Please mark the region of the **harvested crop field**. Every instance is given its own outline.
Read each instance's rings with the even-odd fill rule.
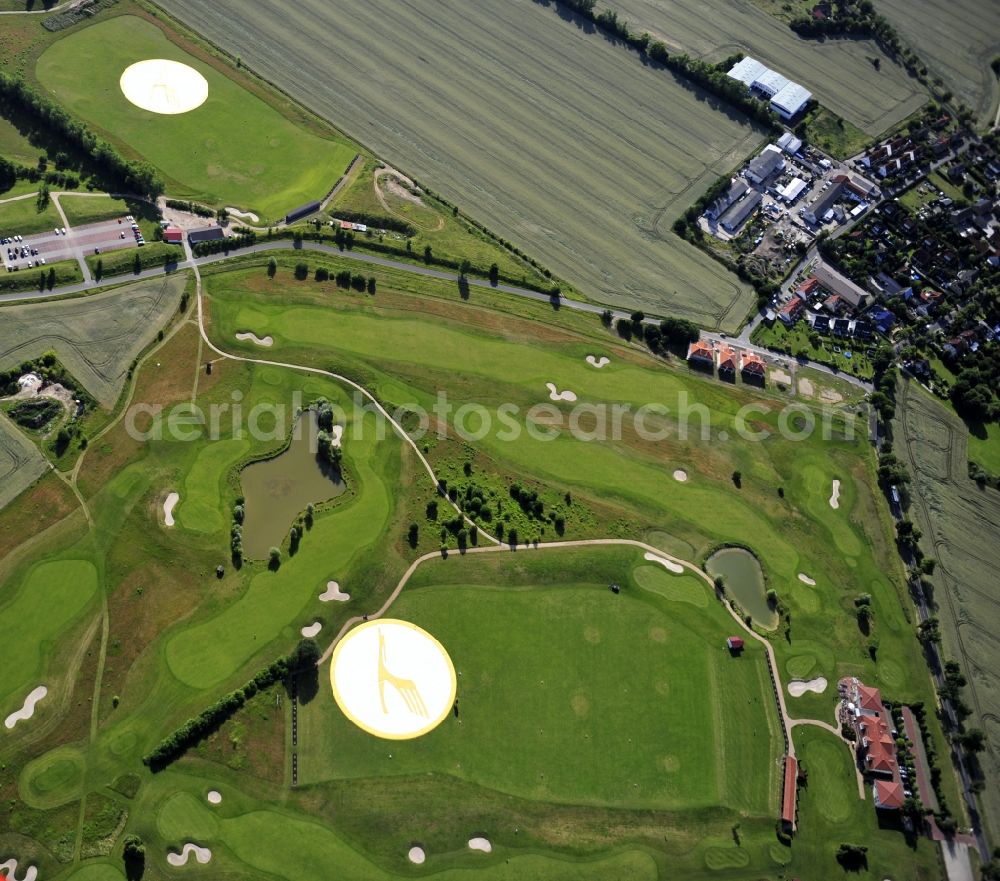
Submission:
[[[6,417],[0,416],[0,510],[4,507],[42,475],[46,467],[44,459],[35,447],[21,431]]]
[[[761,131],[668,72],[643,65],[638,56],[528,0],[474,4],[471,0],[443,0],[430,17],[420,4],[377,2],[353,6],[310,0],[291,6],[182,0],[168,9],[283,89],[354,134],[399,169],[438,192],[596,300],[686,316],[712,327],[736,329],[752,304],[752,291],[717,263],[670,232],[673,221],[719,175],[730,171],[763,140]],[[302,33],[336,33],[334,41],[303,42]]]
[[[54,350],[64,365],[103,406],[111,407],[122,390],[130,363],[152,340],[178,305],[187,279],[186,274],[176,274],[130,284],[113,290],[74,300],[9,306],[2,309],[0,328],[0,370],[37,357],[48,350]]]
[[[927,95],[918,82],[890,60],[870,40],[806,40],[797,36],[785,23],[765,13],[746,0],[613,0],[607,4],[637,31],[647,31],[674,51],[681,51],[716,62],[738,51],[746,52],[812,91],[820,103],[873,136],[906,118],[927,100]],[[870,59],[881,58],[881,69],[876,71]]]
[[[943,638],[944,656],[958,660],[969,681],[964,696],[974,713],[968,724],[980,727],[987,733],[987,750],[979,755],[988,780],[1000,775],[1000,673],[995,662],[1000,646],[995,625],[1000,615],[1000,603],[996,591],[996,573],[1000,565],[1000,552],[995,537],[1000,529],[1000,494],[991,489],[980,489],[967,475],[967,428],[952,411],[929,396],[914,382],[901,386],[896,426],[897,452],[912,472],[914,502],[908,514],[923,532],[923,550],[938,561],[932,581]],[[988,786],[982,796],[986,826],[994,836],[1000,835],[1000,792]]]
[[[878,8],[898,30],[901,36],[929,65],[932,75],[939,75],[956,97],[970,106],[982,122],[994,120],[999,93],[996,77],[990,68],[991,61],[1000,54],[1000,4],[975,0],[959,0],[945,4],[932,0],[878,0]]]

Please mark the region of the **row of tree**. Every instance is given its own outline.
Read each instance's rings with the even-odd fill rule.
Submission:
[[[179,758],[190,748],[215,731],[230,718],[254,695],[291,676],[315,666],[321,656],[316,640],[303,638],[291,653],[278,659],[262,670],[242,687],[221,698],[197,716],[189,720],[165,738],[150,752],[143,757],[143,763],[154,772],[162,770]]]
[[[16,122],[18,129],[27,129],[29,140],[50,145],[55,149],[62,147],[77,155],[94,176],[108,189],[126,191],[153,199],[163,192],[163,182],[149,163],[129,161],[107,142],[97,137],[91,130],[48,99],[36,92],[22,80],[4,71],[0,71],[0,115]]]
[[[728,59],[720,65],[690,57],[686,54],[671,54],[662,41],[654,41],[648,33],[633,33],[626,22],[618,18],[617,13],[608,9],[596,13],[594,0],[556,0],[557,4],[569,8],[610,36],[623,41],[643,55],[694,83],[711,94],[734,107],[767,128],[777,130],[779,126],[775,115],[766,103],[750,94],[744,84],[728,76],[727,72],[734,60]]]

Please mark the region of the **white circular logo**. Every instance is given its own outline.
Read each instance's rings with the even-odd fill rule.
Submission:
[[[402,620],[385,619],[367,622],[348,632],[335,648],[331,663],[331,685],[337,705],[351,721],[363,730],[381,738],[398,740],[415,738],[427,733],[439,725],[452,709],[457,689],[457,679],[452,661],[443,646],[431,635],[416,625]]]
[[[186,64],[166,59],[150,59],[131,64],[123,73],[120,79],[120,87],[127,100],[141,108],[158,114],[178,114],[188,112],[200,106],[208,97],[208,83],[202,74]]]

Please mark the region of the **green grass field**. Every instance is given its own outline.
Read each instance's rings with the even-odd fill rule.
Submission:
[[[4,415],[0,415],[0,510],[11,502],[45,472],[45,462],[38,450],[13,422]]]
[[[1000,11],[995,4],[981,4],[971,0],[964,0],[944,6],[931,0],[908,2],[904,0],[880,0],[879,10],[897,29],[902,39],[912,47],[928,65],[932,76],[939,76],[956,98],[972,108],[981,124],[992,123],[996,114],[1000,89],[989,63],[1000,53]]]
[[[608,5],[637,32],[647,31],[671,49],[718,61],[741,50],[809,89],[820,103],[872,137],[904,120],[927,99],[925,91],[899,66],[892,63],[870,40],[802,40],[784,23],[761,11],[749,0],[735,2],[687,0],[613,0]],[[870,59],[881,58],[881,70],[876,71]]]
[[[32,291],[51,290],[63,286],[81,283],[83,279],[79,264],[75,259],[48,262],[44,267],[26,268],[13,272],[0,274],[0,292]],[[53,284],[48,283],[51,275]]]
[[[0,155],[12,162],[34,168],[40,155],[44,155],[44,151],[32,146],[28,140],[6,119],[0,118]]]
[[[993,528],[1000,520],[1000,496],[992,489],[981,490],[967,477],[967,428],[951,410],[913,382],[903,385],[894,429],[898,438],[895,448],[913,475],[913,503],[908,514],[924,533],[924,551],[938,561],[933,578],[934,595],[941,624],[944,655],[959,661],[970,682],[964,697],[973,710],[971,723],[987,731],[989,749],[980,756],[988,779],[1000,772],[1000,752],[996,745],[1000,730],[996,721],[1000,712],[1000,680],[995,667],[997,599],[993,586],[996,568],[1000,563],[996,542],[991,539]],[[987,825],[994,835],[1000,834],[1000,799],[988,785],[982,797]]]
[[[343,172],[357,150],[345,140],[319,137],[291,122],[261,98],[247,91],[217,68],[190,55],[169,40],[158,27],[135,16],[120,16],[67,32],[39,57],[35,73],[42,85],[70,110],[152,163],[166,175],[172,197],[200,199],[219,206],[230,205],[257,213],[263,218],[278,218],[301,203],[321,198]],[[164,116],[142,110],[128,102],[118,86],[120,75],[131,63],[149,58],[178,60],[199,70],[209,83],[209,97],[201,107],[184,114]],[[87,59],[87,77],[78,76],[78,59]]]
[[[641,551],[606,549],[533,553],[511,572],[511,561],[471,557],[466,561],[425,564],[393,608],[393,615],[419,624],[443,642],[460,674],[460,713],[424,739],[389,745],[391,764],[384,745],[353,726],[329,700],[315,700],[300,713],[300,775],[307,784],[342,778],[446,773],[516,796],[554,802],[668,810],[725,807],[737,813],[766,816],[776,797],[781,740],[763,650],[752,645],[740,660],[729,656],[724,639],[735,624],[703,582],[690,575],[676,576],[643,561]],[[617,597],[607,587],[616,578],[625,585]]]
[[[808,359],[834,367],[843,372],[870,380],[873,370],[871,362],[865,353],[851,349],[849,340],[841,341],[829,335],[819,335],[819,345],[814,347],[810,340],[811,330],[803,320],[789,329],[778,320],[770,327],[763,323],[756,328],[752,336],[753,342],[778,352],[784,352],[796,357],[803,355]],[[846,355],[847,351],[852,353],[850,359]]]
[[[115,198],[107,194],[91,193],[69,193],[59,196],[60,204],[71,226],[79,226],[105,220],[122,218],[127,215],[132,215],[139,224],[144,236],[148,242],[152,242],[154,229],[158,224],[158,214],[155,207],[145,202]]]
[[[708,326],[733,330],[744,320],[753,300],[750,289],[709,257],[671,232],[672,222],[720,175],[730,173],[763,139],[763,133],[667,73],[642,65],[638,58],[527,0],[486,6],[451,0],[429,15],[412,7],[360,8],[347,18],[318,0],[286,10],[267,4],[245,8],[232,3],[177,2],[168,9],[231,52],[258,59],[277,85],[361,139],[380,156],[525,251],[589,297],[607,303],[683,315]],[[304,29],[339,33],[336,55],[320,42],[299,46],[295,61],[282,47]],[[338,80],[343,70],[351,70],[350,89]],[[307,82],[301,75],[303,66],[314,72]]]
[[[895,873],[935,881],[935,856],[925,845],[910,853],[900,833],[874,830],[870,803],[838,825],[811,819],[788,848],[774,834],[782,741],[761,645],[751,641],[740,659],[728,656],[723,639],[738,626],[704,583],[645,562],[634,548],[586,548],[449,556],[423,564],[390,611],[430,629],[449,649],[460,675],[460,713],[418,741],[391,744],[362,735],[337,712],[322,668],[315,698],[303,687],[295,748],[290,744],[290,704],[283,686],[272,688],[167,771],[152,775],[139,762],[158,740],[294,646],[303,625],[319,620],[323,647],[350,616],[378,610],[417,554],[438,549],[442,515],[427,513],[434,486],[409,446],[391,431],[379,438],[371,412],[356,413],[342,384],[299,370],[220,359],[206,374],[204,347],[191,320],[171,325],[161,347],[136,371],[134,402],[224,409],[217,440],[138,437],[117,421],[83,453],[72,505],[87,504],[0,562],[0,615],[38,615],[21,606],[41,582],[91,587],[87,601],[75,592],[31,632],[36,642],[10,680],[46,675],[54,696],[31,723],[0,743],[0,762],[18,771],[0,782],[0,844],[38,866],[40,877],[116,879],[123,833],[140,833],[147,846],[147,878],[167,878],[166,853],[190,840],[212,848],[211,872],[221,877],[309,878],[335,864],[349,877],[380,879],[415,871],[405,854],[417,842],[427,849],[426,870],[464,879],[786,878],[839,873],[833,856],[841,835],[871,833],[871,878]],[[906,614],[885,506],[876,496],[867,439],[785,439],[777,432],[784,395],[728,386],[656,360],[605,331],[596,318],[479,289],[464,303],[453,284],[377,267],[375,297],[291,277],[298,254],[289,251],[270,280],[264,258],[205,268],[206,323],[214,343],[226,350],[259,357],[262,350],[234,340],[236,329],[273,335],[266,358],[339,370],[370,388],[385,404],[432,403],[439,389],[453,401],[526,407],[548,400],[547,381],[578,392],[580,403],[703,405],[710,439],[681,438],[678,412],[650,419],[670,431],[654,443],[626,425],[615,441],[504,439],[495,426],[474,442],[430,434],[418,443],[448,487],[486,486],[498,520],[517,523],[524,539],[556,539],[555,523],[514,512],[510,481],[541,489],[547,512],[565,511],[565,538],[634,536],[698,564],[726,540],[751,546],[791,616],[770,636],[782,677],[860,675],[894,698],[930,701],[929,684]],[[293,405],[323,395],[348,412],[343,444],[346,493],[318,509],[295,554],[286,539],[276,573],[252,560],[235,569],[228,552],[232,506],[240,491],[238,465],[280,448],[289,424],[267,437],[235,431],[229,410]],[[792,716],[830,719],[833,694],[787,699]],[[853,598],[871,593],[878,660],[855,622]],[[26,506],[0,510],[0,536],[31,529]],[[825,756],[834,794],[854,790],[854,774]],[[776,432],[757,443],[740,437],[741,408],[749,406],[753,429]],[[318,596],[331,578],[352,596],[350,602],[322,604]],[[173,528],[164,526],[162,503],[170,491],[180,492]],[[489,836],[496,850],[488,856],[468,850],[472,835]],[[828,505],[832,478],[842,480],[840,509]],[[586,354],[605,354],[612,362],[600,371],[585,363]],[[297,754],[301,786],[289,786],[292,749]],[[117,832],[98,834],[124,810],[129,816]],[[209,788],[224,793],[218,808],[205,803]],[[406,540],[410,522],[419,524],[415,549]],[[170,316],[149,317],[151,336]],[[93,574],[65,574],[69,561]],[[83,309],[88,299],[52,305]]]
[[[112,407],[121,392],[130,363],[155,337],[158,329],[177,309],[187,280],[185,275],[179,274],[135,283],[68,302],[31,303],[5,307],[0,325],[0,368],[6,368],[34,358],[51,349],[56,351],[61,361],[94,397],[107,408]]]
[[[821,107],[807,116],[805,135],[806,140],[836,158],[845,159],[860,153],[871,140],[871,135],[825,108]]]
[[[60,218],[51,200],[39,212],[35,195],[33,192],[20,198],[0,203],[0,234],[6,237],[18,234],[25,235],[48,231],[60,225]]]

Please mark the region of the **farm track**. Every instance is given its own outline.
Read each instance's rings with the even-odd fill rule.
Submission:
[[[472,16],[468,0],[447,0],[431,20],[419,3],[362,5],[346,20],[317,0],[282,9],[269,4],[237,7],[229,0],[209,5],[183,0],[165,7],[229,50],[240,54],[255,71],[368,143],[377,155],[422,185],[429,185],[474,218],[535,256],[590,297],[662,314],[684,314],[708,326],[734,331],[753,301],[749,289],[714,260],[670,232],[657,233],[653,222],[676,218],[694,196],[763,140],[763,134],[711,97],[664,71],[644,66],[636,56],[526,0],[477,5]],[[330,27],[341,33],[336,59],[322,46],[306,45],[289,54],[300,33]],[[295,54],[319,74],[306,87],[287,61]],[[398,45],[391,54],[384,51],[386,34]],[[349,69],[353,71],[349,85],[337,73]]]
[[[899,422],[909,467],[914,475],[913,507],[919,527],[930,541],[937,561],[934,580],[939,585],[934,597],[946,619],[945,644],[950,643],[968,678],[966,692],[976,717],[984,724],[993,722],[993,731],[988,731],[987,748],[981,760],[991,778],[1000,773],[1000,747],[995,740],[1000,728],[1000,680],[994,660],[1000,645],[995,629],[995,613],[986,614],[982,608],[962,601],[961,596],[968,590],[995,609],[999,602],[991,591],[1000,562],[1000,555],[984,560],[985,549],[996,549],[996,543],[985,538],[1000,531],[1000,499],[975,488],[967,476],[964,426],[941,405],[935,406],[911,381],[904,381],[899,396]],[[1000,824],[1000,802],[988,801],[987,823]],[[921,431],[943,431],[942,440],[926,438]],[[954,567],[960,559],[963,565],[971,559],[976,562],[959,573]],[[929,462],[928,451],[937,452],[941,462]],[[988,579],[978,586],[973,583],[976,576]],[[932,472],[933,464],[942,466]]]

